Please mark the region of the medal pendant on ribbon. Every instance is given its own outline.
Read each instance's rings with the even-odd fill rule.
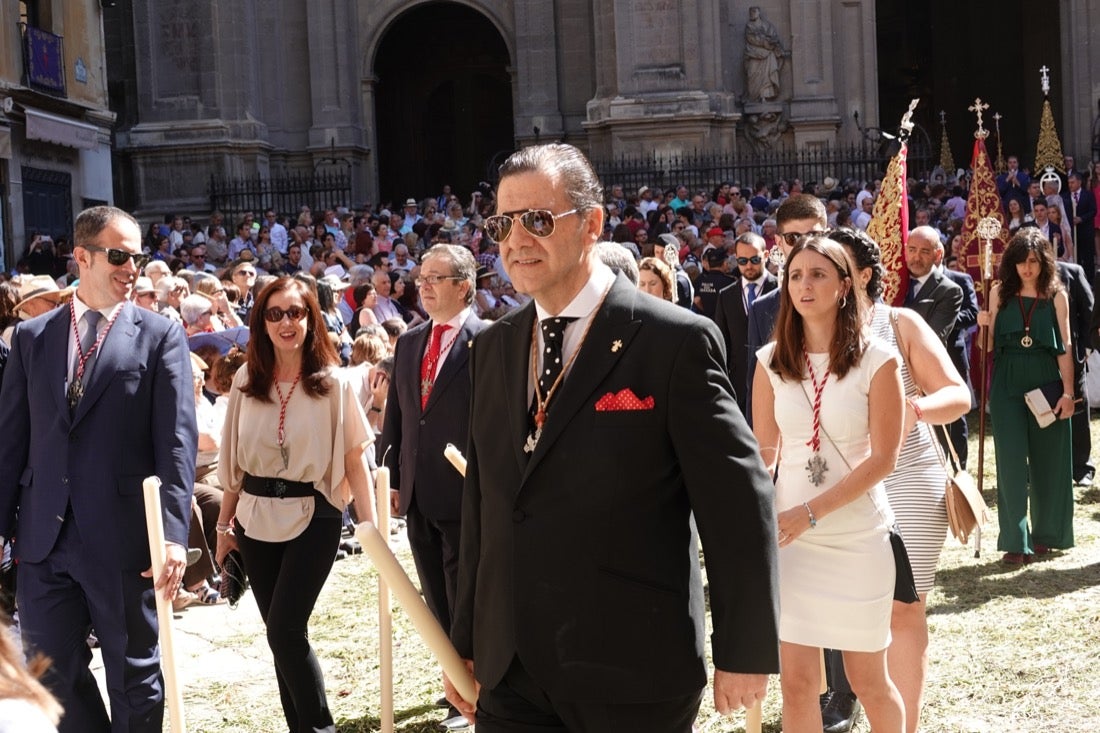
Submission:
[[[1020,339],[1020,343],[1022,347],[1026,348],[1030,348],[1033,344],[1033,340],[1030,335],[1026,335]]]
[[[529,454],[533,452],[541,435],[541,427],[537,427],[533,432],[528,435],[523,448],[524,452]]]
[[[70,410],[74,409],[77,404],[83,396],[83,386],[80,380],[74,379],[70,384],[67,393],[67,399]]]
[[[288,450],[285,445],[280,445],[279,449],[284,469],[288,469],[288,465],[289,457]]]
[[[433,380],[429,378],[421,379],[420,386],[420,394],[422,398],[427,396],[430,394],[433,384]]]
[[[813,485],[818,486],[824,482],[825,476],[828,470],[827,464],[820,454],[815,452],[812,457],[807,463],[806,468],[809,474],[809,480]]]

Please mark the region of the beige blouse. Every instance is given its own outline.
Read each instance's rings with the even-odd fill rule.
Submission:
[[[334,368],[326,375],[330,385],[329,395],[319,398],[310,397],[299,382],[287,404],[285,427],[285,445],[288,451],[288,461],[285,470],[277,441],[280,407],[274,385],[271,404],[242,395],[241,387],[248,379],[246,364],[236,372],[229,396],[218,462],[218,477],[223,489],[241,493],[235,516],[251,538],[271,542],[291,540],[306,529],[314,513],[314,497],[261,497],[241,492],[244,474],[313,483],[318,491],[336,508],[343,510],[351,496],[345,480],[345,454],[357,446],[364,448],[374,440],[373,432],[369,429],[354,386]],[[284,396],[292,384],[280,382]]]

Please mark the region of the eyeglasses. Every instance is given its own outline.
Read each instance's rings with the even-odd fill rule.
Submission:
[[[242,275],[248,277],[256,277],[256,270],[238,270],[233,276]]]
[[[137,269],[143,268],[149,261],[149,257],[141,253],[132,253],[124,250],[111,248],[105,248],[89,244],[78,245],[88,250],[94,252],[101,252],[106,253],[106,257],[109,264],[117,267],[126,264],[128,260],[133,260],[134,264]]]
[[[577,208],[556,214],[546,209],[531,209],[521,212],[508,212],[487,217],[484,224],[485,231],[495,242],[502,242],[506,240],[512,231],[513,222],[517,219],[523,228],[534,237],[543,238],[550,236],[554,232],[557,218],[563,217],[578,213]]]
[[[817,235],[826,234],[825,230],[812,230],[808,232],[787,232],[780,235],[788,246],[794,247],[800,240],[806,237],[817,234]]]
[[[308,311],[305,307],[297,306],[292,306],[285,310],[277,307],[273,307],[266,309],[263,313],[265,320],[272,323],[278,323],[282,321],[284,317],[288,317],[293,321],[301,320],[307,316]]]
[[[737,257],[736,260],[737,264],[743,266],[749,264],[750,262],[755,265],[759,265],[762,261],[762,257],[758,255],[747,258],[745,257]]]
[[[414,281],[417,287],[421,287],[423,285],[430,285],[434,287],[446,280],[464,280],[465,278],[458,276],[448,276],[429,275],[417,277]]]
[[[193,258],[191,259],[205,259],[206,255],[204,254],[192,253],[191,257]]]

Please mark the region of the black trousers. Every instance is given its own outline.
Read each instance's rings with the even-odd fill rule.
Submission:
[[[1075,399],[1079,399],[1073,416],[1071,420],[1073,475],[1075,482],[1090,473],[1095,473],[1095,467],[1091,458],[1090,409],[1088,400],[1085,394],[1085,373],[1083,364],[1077,363],[1075,358]]]
[[[460,535],[460,522],[430,519],[422,514],[418,507],[415,494],[406,515],[406,529],[414,561],[426,604],[439,622],[445,632],[449,634],[454,608],[458,567],[458,551]]]
[[[516,657],[499,684],[491,689],[482,688],[479,695],[476,727],[478,733],[608,733],[612,731],[629,731],[633,733],[690,733],[702,699],[702,690],[685,696],[668,700],[640,703],[583,702],[550,698],[529,675]]]
[[[287,542],[265,542],[249,538],[245,527],[237,526],[237,538],[247,574],[262,618],[266,625],[268,642],[273,654],[277,681],[286,722],[291,733],[335,733],[335,725],[327,703],[322,672],[308,639],[308,622],[318,596],[331,570],[339,543],[341,527],[340,513],[318,494],[315,498],[317,509],[311,522],[301,534]]]

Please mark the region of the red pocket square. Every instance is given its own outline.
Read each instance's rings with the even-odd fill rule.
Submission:
[[[630,388],[625,388],[617,393],[607,393],[596,402],[595,408],[597,412],[653,410],[655,405],[653,395],[642,399],[636,396]]]

